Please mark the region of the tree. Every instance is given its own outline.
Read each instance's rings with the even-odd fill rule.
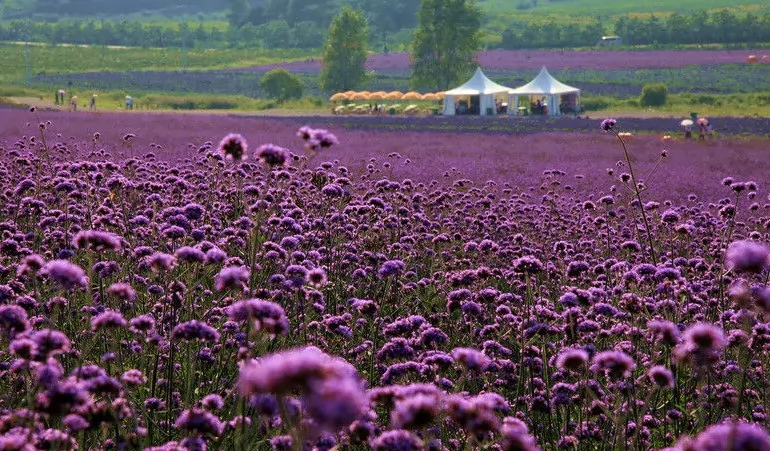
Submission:
[[[372,28],[377,30],[380,33],[393,33],[406,28],[414,28],[417,24],[417,11],[419,10],[420,0],[352,0],[352,5],[357,8],[363,10]]]
[[[260,82],[260,87],[266,92],[268,97],[279,100],[298,99],[302,97],[303,91],[303,83],[299,77],[281,68],[277,68],[270,71],[261,77]]]
[[[248,0],[230,0],[230,7],[228,15],[228,21],[231,27],[239,28],[245,24],[250,12],[250,5]]]
[[[359,10],[355,10],[345,6],[338,16],[334,18],[330,26],[323,53],[323,66],[321,74],[321,86],[325,91],[330,92],[352,90],[361,84],[366,78],[366,71],[364,66],[367,56],[367,44],[369,37],[369,29],[367,21],[363,13]]]
[[[640,98],[640,105],[645,106],[661,106],[665,105],[667,101],[668,89],[666,85],[662,83],[657,84],[648,84],[643,86],[642,92]]]
[[[476,66],[476,54],[480,47],[481,12],[477,7],[474,0],[423,0],[418,15],[418,26],[412,44],[412,82],[416,89],[447,90],[468,76]]]

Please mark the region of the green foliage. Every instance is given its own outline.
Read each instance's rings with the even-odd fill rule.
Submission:
[[[417,15],[420,5],[420,0],[352,0],[352,5],[365,13],[375,36],[382,36],[384,40],[391,41],[391,34],[403,29],[409,29],[414,28],[417,24]]]
[[[474,0],[423,0],[418,15],[419,24],[414,37],[412,49],[413,86],[418,89],[447,90],[468,76],[476,66],[476,54],[480,47],[481,12],[476,5]]]
[[[290,24],[298,24],[292,29],[297,31],[300,22],[311,22],[316,26],[322,28],[328,27],[334,13],[337,9],[334,0],[265,0],[256,4],[243,0],[230,0],[230,8],[229,21],[232,27],[239,28],[245,25],[259,26],[274,21],[284,21]]]
[[[174,14],[178,16],[184,14],[209,14],[223,11],[227,6],[220,0],[143,0],[121,1],[89,0],[3,0],[0,4],[0,14],[7,16],[21,15],[26,17],[31,16],[40,19],[55,20],[65,16],[73,17],[94,16],[122,16],[134,14],[142,15],[165,14]],[[4,7],[6,3],[10,3],[9,7]]]
[[[657,46],[691,44],[750,44],[770,41],[770,11],[761,14],[743,13],[726,10],[711,12],[701,10],[684,14],[653,14],[642,16],[620,16],[613,19],[605,18],[583,18],[579,20],[565,15],[541,16],[531,15],[508,21],[501,34],[499,46],[506,49],[583,47],[594,46],[601,36],[609,34],[619,35],[625,45],[640,45]]]
[[[641,95],[639,101],[641,106],[662,106],[666,104],[668,95],[668,89],[666,85],[662,83],[655,84],[648,84],[643,86]]]
[[[323,60],[324,66],[321,73],[321,88],[327,92],[345,91],[357,88],[366,78],[366,71],[364,66],[367,56],[367,44],[369,36],[369,30],[367,20],[361,11],[345,7],[333,20],[329,30],[323,53]]]
[[[615,103],[614,99],[604,96],[583,96],[580,102],[581,106],[587,111],[595,111],[607,109]]]
[[[270,71],[261,77],[260,81],[260,85],[267,93],[269,98],[281,100],[294,99],[298,99],[302,97],[303,93],[303,84],[300,78],[282,68],[278,68]]]
[[[479,5],[487,16],[511,16],[517,13],[517,7],[519,3],[529,3],[530,7],[526,14],[542,16],[549,15],[558,15],[568,20],[585,17],[605,17],[630,14],[634,15],[665,12],[676,12],[689,15],[698,10],[716,10],[727,8],[748,11],[763,12],[770,11],[770,5],[762,0],[681,0],[674,2],[667,0],[619,0],[612,2],[604,0],[541,0],[536,2],[529,0],[480,0]]]
[[[30,47],[31,67],[33,74],[46,73],[68,74],[79,72],[113,72],[159,70],[179,70],[182,66],[181,52],[177,50],[163,49],[84,47],[36,45]],[[245,67],[313,58],[318,56],[316,52],[296,50],[227,50],[203,50],[187,51],[188,70],[203,69],[218,69],[232,67]],[[17,82],[24,79],[25,67],[25,45],[5,45],[0,47],[0,82],[5,81]]]

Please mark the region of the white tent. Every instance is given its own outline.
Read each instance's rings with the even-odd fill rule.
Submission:
[[[544,66],[533,80],[526,84],[510,91],[509,96],[510,113],[515,115],[518,110],[520,96],[538,97],[542,97],[547,108],[549,116],[556,116],[561,115],[561,110],[560,106],[564,105],[568,108],[577,111],[579,106],[580,89],[572,87],[558,81],[549,73]]]
[[[478,114],[483,115],[488,115],[490,111],[492,115],[496,114],[495,95],[506,95],[511,89],[496,83],[487,78],[480,68],[478,68],[472,78],[462,85],[454,89],[445,92],[443,115],[456,115],[456,98],[461,97],[468,97],[479,96],[479,107]]]

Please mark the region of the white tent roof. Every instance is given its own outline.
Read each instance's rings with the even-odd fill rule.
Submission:
[[[510,94],[517,95],[540,94],[563,94],[580,92],[580,89],[569,86],[560,82],[551,76],[544,65],[539,73],[531,82],[510,91]]]
[[[445,95],[480,95],[500,93],[508,93],[511,89],[496,83],[487,78],[480,68],[477,68],[477,70],[472,78],[462,85],[454,89],[445,92]]]

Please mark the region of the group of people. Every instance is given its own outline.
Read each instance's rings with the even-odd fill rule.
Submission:
[[[699,140],[704,141],[711,138],[713,134],[713,129],[712,125],[708,120],[704,119],[699,119],[697,123],[699,130]],[[684,125],[684,136],[686,141],[693,138],[692,133],[692,125]]]
[[[543,103],[538,99],[535,103],[531,103],[530,106],[530,110],[532,115],[547,115],[548,113],[548,109],[547,105]]]
[[[70,111],[77,111],[78,101],[78,96],[71,96],[68,102],[65,98],[66,92],[65,90],[58,90],[55,94],[55,105],[63,105],[67,104]],[[96,107],[96,100],[98,96],[94,93],[89,100],[89,108],[93,111]]]
[[[70,111],[77,111],[78,101],[78,96],[71,96],[67,102],[66,98],[66,90],[60,89],[55,94],[55,105],[68,105]],[[134,104],[134,99],[130,96],[125,96],[125,104],[126,110],[133,110]],[[97,94],[93,94],[89,101],[89,107],[92,111],[96,109]]]

